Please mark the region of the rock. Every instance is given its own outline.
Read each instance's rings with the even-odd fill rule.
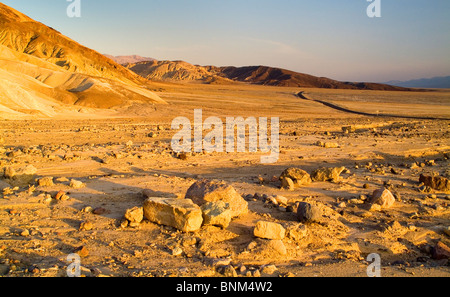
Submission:
[[[240,195],[236,191],[232,186],[227,184],[224,182],[211,181],[207,180],[202,180],[194,183],[187,191],[185,198],[190,199],[197,205],[201,206],[208,202],[224,201],[229,204],[232,213],[232,217],[237,217],[248,212],[248,202]]]
[[[42,187],[49,187],[54,186],[53,177],[43,177],[38,180],[38,185]]]
[[[340,174],[347,168],[343,167],[336,167],[332,168],[320,168],[314,171],[311,175],[311,177],[313,181],[322,182],[330,181],[334,182],[338,182],[340,179]]]
[[[445,192],[450,191],[450,183],[449,179],[446,178],[441,176],[429,176],[421,174],[420,177],[419,182],[423,183],[426,186],[439,191],[443,191]]]
[[[222,274],[226,277],[237,277],[238,275],[235,269],[232,265],[229,265],[221,267],[220,272]]]
[[[12,179],[16,176],[16,172],[13,168],[8,166],[9,167],[5,167],[3,173],[3,177],[6,179]]]
[[[254,236],[257,237],[267,239],[282,239],[285,237],[286,231],[284,227],[279,224],[270,222],[262,221],[258,221],[254,229]]]
[[[347,206],[345,202],[340,202],[337,206],[337,207],[342,208],[346,208],[346,206]]]
[[[370,204],[376,204],[381,206],[381,208],[389,208],[393,206],[395,202],[395,198],[391,192],[387,189],[386,188],[382,188],[374,191],[370,200],[369,201]]]
[[[79,246],[81,247],[76,248],[74,252],[75,253],[79,255],[79,256],[83,258],[83,257],[87,257],[89,254],[89,253],[88,249],[84,246]]]
[[[79,231],[89,231],[93,229],[94,228],[94,224],[90,221],[85,221],[80,224]]]
[[[339,148],[339,144],[338,143],[330,142],[325,142],[324,147],[325,148]]]
[[[65,177],[60,177],[56,179],[56,181],[61,183],[68,182],[69,182],[69,179]]]
[[[232,219],[232,211],[229,204],[221,200],[214,202],[209,202],[201,206],[203,217],[203,225],[211,225],[218,226],[224,228],[228,227]]]
[[[251,251],[255,249],[257,247],[258,243],[256,241],[252,241],[247,245],[246,249],[247,247],[247,250]]]
[[[54,199],[56,200],[60,200],[60,199],[64,194],[65,196],[65,192],[64,191],[60,191],[55,195]]]
[[[385,234],[387,235],[399,237],[403,236],[403,235],[409,231],[410,231],[410,229],[402,226],[398,221],[391,221],[393,222],[384,223],[380,224],[381,231]]]
[[[37,173],[37,169],[32,165],[28,165],[28,166],[20,168],[16,171],[16,174],[19,175],[25,175],[32,176],[36,174]]]
[[[352,133],[356,132],[356,128],[353,126],[346,126],[342,127],[342,130],[345,134]]]
[[[300,202],[298,206],[297,213],[297,217],[300,222],[305,223],[315,222],[319,220],[322,216],[322,211],[316,206],[306,202]]]
[[[449,259],[450,257],[450,247],[449,247],[445,244],[443,242],[439,241],[434,248],[432,253],[433,259],[440,260],[445,259]]]
[[[47,194],[46,196],[45,194],[41,200],[40,199],[41,203],[47,204],[51,204],[53,200],[50,194]]]
[[[5,196],[14,194],[14,190],[9,187],[5,187],[4,189],[3,187],[2,194]]]
[[[182,248],[181,248],[177,246],[173,248],[172,251],[172,255],[175,256],[180,256],[184,253],[183,252]]]
[[[81,212],[88,213],[92,213],[94,209],[90,206],[88,206],[84,207],[81,211]]]
[[[284,189],[291,191],[294,191],[295,189],[295,185],[292,179],[287,177],[283,177],[282,179],[281,177],[281,188]]]
[[[129,223],[130,222],[126,219],[122,219],[120,222],[120,224],[119,224],[121,228],[125,228],[128,227]]]
[[[56,194],[54,199],[57,200],[65,201],[69,199],[70,199],[68,195],[65,195],[67,194],[63,191],[60,191]]]
[[[177,156],[178,159],[183,160],[187,160],[188,158],[188,154],[186,153],[178,153]]]
[[[288,168],[284,171],[281,173],[280,178],[283,184],[283,179],[287,181],[289,184],[289,179],[291,179],[294,185],[294,187],[298,187],[305,186],[311,184],[312,181],[310,175],[305,171],[299,168],[291,167],[292,168]]]
[[[107,211],[106,209],[101,207],[96,207],[98,208],[93,209],[92,213],[96,215],[101,215],[106,213]]]
[[[230,264],[232,260],[232,258],[231,257],[225,258],[213,258],[205,257],[203,260],[206,265],[214,267],[231,265]]]
[[[195,237],[191,236],[189,236],[184,238],[183,238],[182,242],[182,246],[184,247],[188,247],[195,246],[197,243],[199,239]]]
[[[159,224],[170,226],[184,232],[194,232],[200,229],[203,222],[202,212],[199,206],[195,204],[192,200],[188,199],[160,198],[148,198],[145,202],[143,207],[144,217],[150,221]]]
[[[287,206],[288,204],[288,198],[287,198],[283,196],[277,195],[274,197],[276,202],[280,205],[283,205]]]
[[[32,165],[27,165],[29,166],[19,168],[15,170],[11,167],[8,167],[4,168],[3,173],[3,177],[12,185],[23,187],[33,182],[36,178],[35,173],[36,175],[37,169]]]
[[[327,142],[317,141],[315,144],[315,145],[326,148],[339,148],[339,144],[332,142]]]
[[[374,212],[381,211],[382,209],[381,205],[377,204],[371,204],[369,210],[369,211]]]
[[[41,271],[37,265],[31,265],[30,268],[29,266],[27,271],[32,274],[37,274],[41,272],[39,271]]]
[[[352,198],[354,199],[350,199],[349,198],[348,203],[353,204],[364,204],[364,201],[360,199]]]
[[[295,241],[299,241],[307,236],[307,231],[308,233],[307,227],[301,223],[297,223],[297,224],[290,226],[286,228],[286,233],[287,237]]]
[[[282,240],[275,240],[261,239],[257,238],[256,240],[251,242],[248,246],[247,249],[251,252],[255,259],[262,259],[266,260],[266,259],[275,257],[279,256],[283,256],[287,254],[287,250]]]
[[[271,265],[266,265],[262,266],[260,270],[261,270],[261,273],[269,275],[273,275],[277,270],[278,272],[278,268],[274,265],[273,264]]]
[[[143,207],[133,207],[133,208],[126,210],[124,217],[130,222],[135,223],[141,223],[144,217]]]
[[[287,250],[282,240],[270,240],[267,246],[267,248],[270,252],[272,250],[275,252],[281,255],[285,255],[287,254]]]
[[[85,187],[85,184],[82,182],[74,179],[73,178],[70,182],[69,186],[75,189],[80,189]]]

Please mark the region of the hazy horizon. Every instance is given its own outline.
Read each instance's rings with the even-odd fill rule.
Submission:
[[[443,0],[430,1],[414,0],[381,1],[381,18],[369,18],[366,14],[366,8],[370,3],[365,0],[334,1],[330,0],[312,1],[289,0],[275,1],[264,0],[228,1],[195,0],[191,1],[174,0],[134,1],[81,0],[81,18],[69,18],[66,14],[66,8],[71,3],[64,0],[9,0],[2,2],[51,27],[72,39],[103,54],[120,55],[137,55],[163,60],[183,60],[193,64],[223,66],[237,66],[260,65],[278,67],[319,76],[324,76],[343,81],[361,81],[384,82],[395,80],[401,81],[450,75],[450,35],[448,31],[450,27],[450,2]]]

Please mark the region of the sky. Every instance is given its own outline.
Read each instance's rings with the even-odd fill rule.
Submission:
[[[1,2],[22,12],[34,19],[54,28],[74,40],[101,53],[116,55],[139,55],[160,60],[180,60],[199,65],[234,66],[262,65],[283,68],[303,73],[327,77],[343,81],[358,81],[385,82],[393,80],[406,80],[450,75],[450,0],[372,0],[380,2],[381,17],[369,18],[366,11],[371,2],[367,0],[126,0],[81,0],[81,18],[69,18],[66,11],[71,2],[67,0],[2,0]]]

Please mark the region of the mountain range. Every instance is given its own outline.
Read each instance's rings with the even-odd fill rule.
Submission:
[[[387,84],[403,87],[410,88],[439,88],[446,89],[450,88],[450,76],[445,77],[424,78],[420,79],[405,81],[391,81],[385,83]]]
[[[135,63],[147,61],[154,61],[155,59],[147,57],[143,57],[138,55],[118,56],[108,55],[109,54],[105,54],[103,55],[117,63],[122,65],[125,64]]]
[[[279,68],[264,66],[258,66],[236,67],[232,66],[224,67],[194,65],[183,61],[159,61],[153,60],[124,64],[124,66],[141,76],[149,80],[194,82],[212,84],[221,84],[244,83],[272,86],[293,87],[297,87],[341,89],[375,90],[398,91],[410,91],[410,89],[386,84],[359,82],[343,82],[324,77],[319,77]]]
[[[77,110],[81,107],[106,109],[129,105],[133,102],[153,104],[166,102],[146,88],[148,81],[126,68],[97,52],[81,45],[52,28],[34,20],[10,7],[0,3],[0,111],[3,117],[7,116],[15,118],[32,114],[42,116],[53,116],[64,111]]]

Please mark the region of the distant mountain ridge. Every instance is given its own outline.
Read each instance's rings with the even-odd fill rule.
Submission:
[[[284,69],[265,66],[227,67],[205,66],[194,65],[183,61],[158,61],[154,60],[127,64],[126,67],[144,78],[151,80],[191,82],[213,84],[221,84],[244,83],[272,86],[321,88],[336,89],[380,90],[393,91],[410,91],[410,89],[401,87],[384,84],[359,82],[343,82],[323,77],[318,77],[311,75],[296,72]]]
[[[409,88],[441,88],[445,89],[450,88],[450,76],[445,76],[447,77],[438,77],[428,78],[418,79],[406,81],[391,81],[385,83],[397,86]]]
[[[109,54],[104,54],[104,56],[116,62],[117,63],[122,65],[125,64],[135,63],[147,61],[154,61],[155,59],[147,57],[143,57],[138,55],[118,56],[108,55]]]

